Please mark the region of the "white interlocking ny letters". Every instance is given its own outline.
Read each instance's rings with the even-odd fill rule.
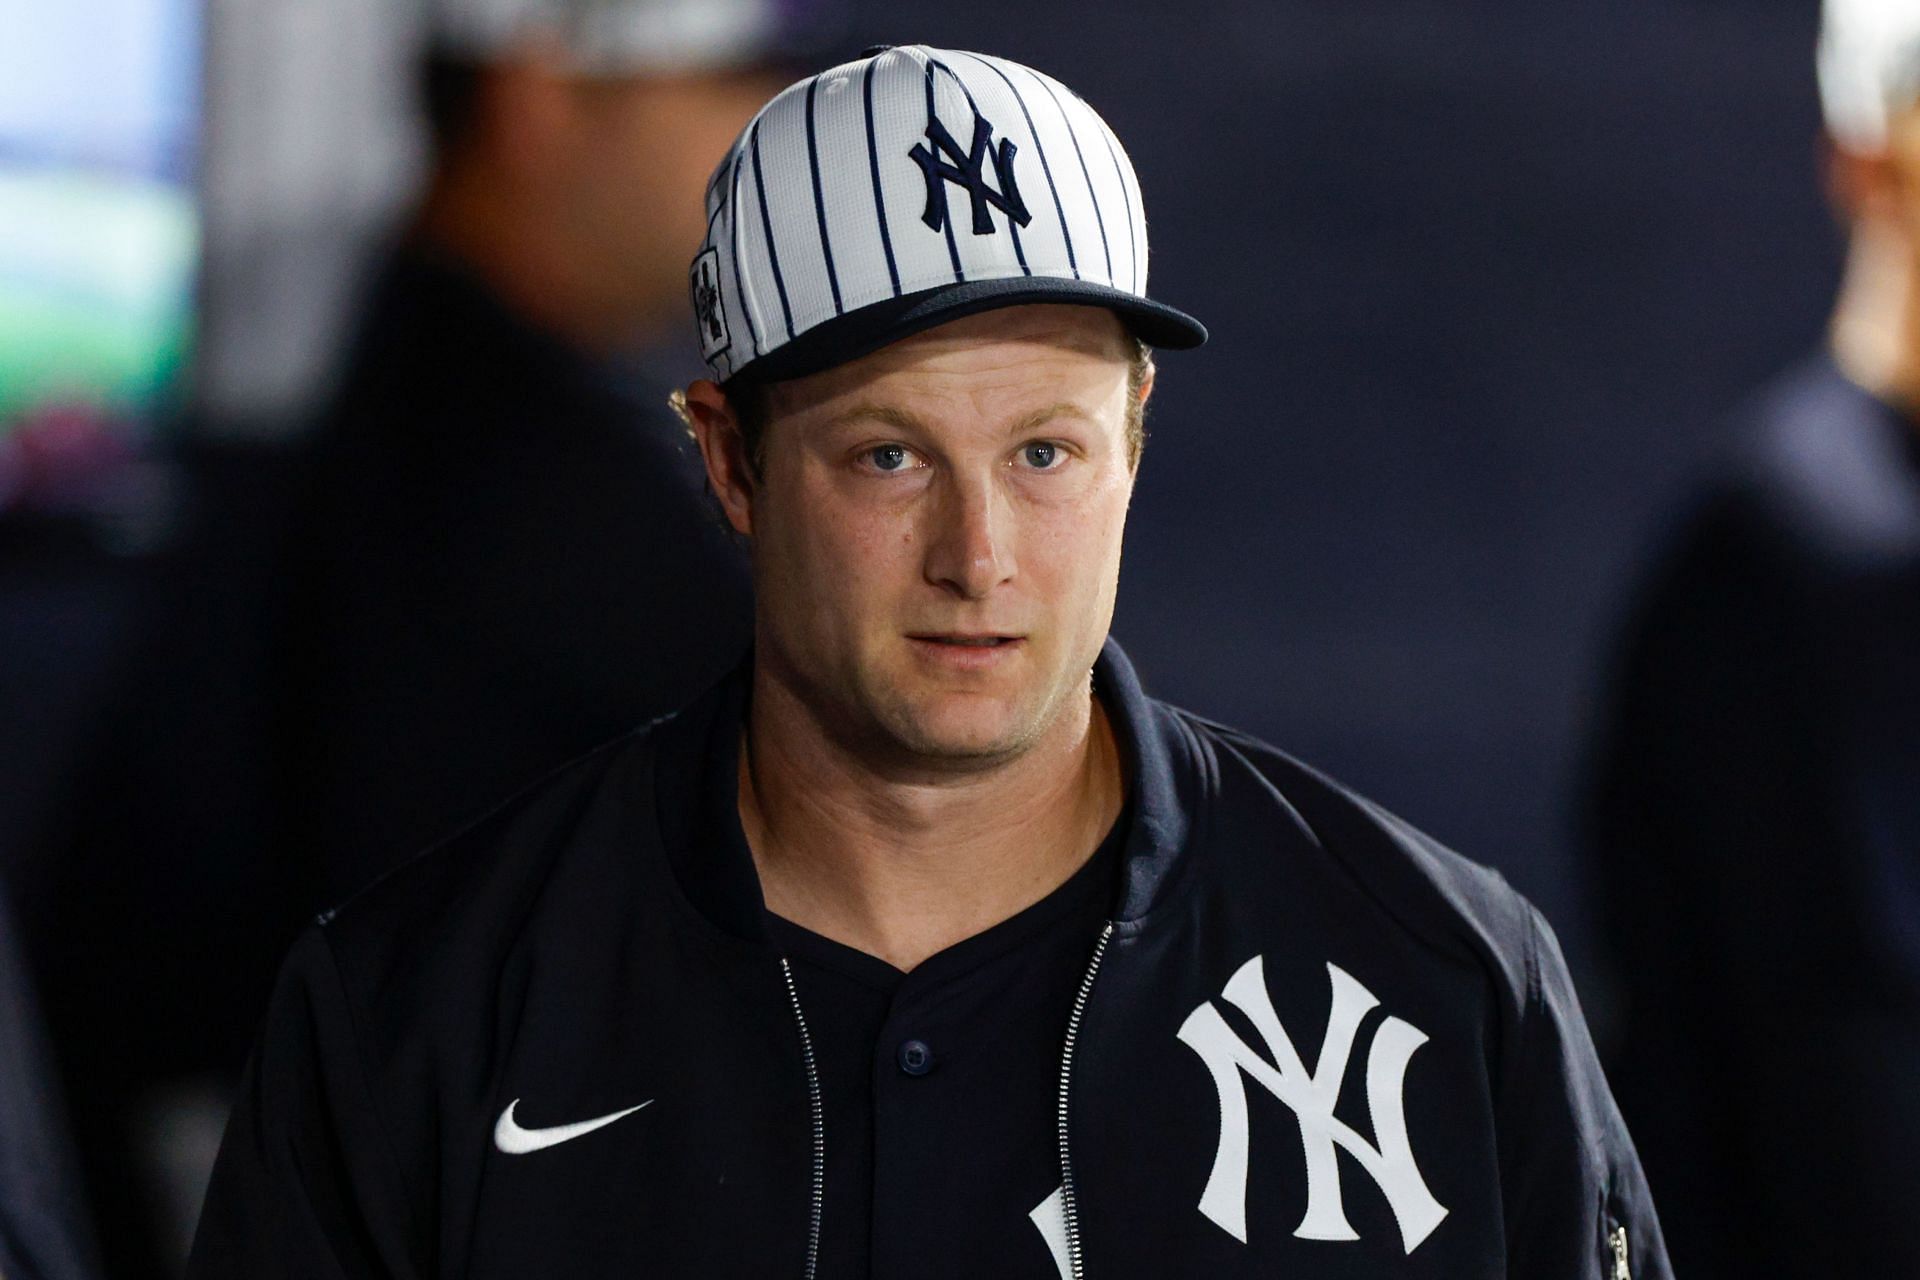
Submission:
[[[1249,1129],[1243,1072],[1291,1109],[1299,1122],[1307,1173],[1307,1207],[1296,1238],[1347,1242],[1359,1238],[1347,1220],[1342,1200],[1335,1147],[1344,1148],[1383,1192],[1397,1220],[1405,1253],[1411,1254],[1447,1215],[1422,1179],[1410,1147],[1403,1101],[1404,1078],[1411,1056],[1429,1037],[1398,1017],[1388,1017],[1375,1032],[1366,1063],[1366,1087],[1376,1146],[1333,1115],[1341,1085],[1362,1019],[1379,1001],[1364,985],[1333,963],[1327,965],[1334,998],[1315,1068],[1309,1073],[1273,1008],[1259,955],[1233,973],[1221,995],[1246,1016],[1265,1045],[1264,1057],[1231,1029],[1211,1002],[1200,1004],[1176,1033],[1206,1064],[1219,1097],[1220,1132],[1215,1160],[1199,1203],[1201,1213],[1245,1244]]]

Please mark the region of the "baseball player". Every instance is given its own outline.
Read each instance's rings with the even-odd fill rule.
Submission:
[[[1107,630],[1154,367],[1149,347],[1196,347],[1203,327],[1146,294],[1147,237],[1140,190],[1121,144],[1085,101],[1048,76],[1001,58],[915,46],[882,49],[794,84],[761,109],[712,177],[691,295],[711,375],[683,397],[724,516],[751,547],[758,598],[753,656],[695,704],[575,763],[316,924],[291,956],[214,1176],[191,1273],[214,1276],[1163,1277],[1666,1278],[1660,1228],[1548,928],[1506,883],[1267,745],[1149,698]]]

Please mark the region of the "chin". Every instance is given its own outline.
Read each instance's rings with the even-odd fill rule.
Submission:
[[[983,761],[1003,758],[1017,753],[1037,737],[1037,727],[999,700],[966,695],[938,695],[897,708],[898,714],[884,718],[891,737],[915,756],[956,761]]]

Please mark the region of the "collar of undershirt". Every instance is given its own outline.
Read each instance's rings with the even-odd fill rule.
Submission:
[[[1110,913],[1115,896],[1119,857],[1130,823],[1130,810],[1125,806],[1092,855],[1074,873],[1045,896],[1007,918],[928,957],[911,971],[903,971],[885,960],[815,932],[770,912],[765,923],[783,952],[838,973],[886,995],[895,995],[905,986],[920,989],[951,982],[1023,945],[1067,918],[1089,912]]]

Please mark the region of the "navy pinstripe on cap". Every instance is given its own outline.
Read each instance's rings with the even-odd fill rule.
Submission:
[[[958,316],[1029,301],[1107,306],[1151,345],[1178,348],[1198,346],[1207,332],[1193,317],[1147,297],[1147,233],[1137,179],[1122,146],[1091,107],[1064,85],[1024,65],[980,54],[904,45],[885,48],[795,83],[763,107],[716,170],[707,192],[708,233],[694,260],[689,282],[705,358],[715,379],[726,381],[746,370],[771,381],[817,372]]]

